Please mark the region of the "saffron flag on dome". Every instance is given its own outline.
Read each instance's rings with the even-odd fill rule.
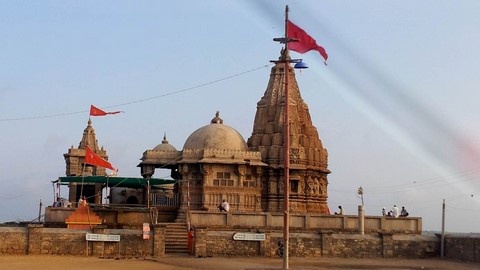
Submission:
[[[325,65],[328,58],[328,54],[327,54],[325,49],[317,44],[316,40],[309,35],[302,29],[293,23],[289,19],[287,22],[287,34],[289,38],[293,38],[298,39],[298,42],[288,42],[288,49],[300,53],[305,53],[311,50],[315,50],[319,52],[324,59]]]
[[[121,111],[106,112],[92,105],[91,104],[90,111],[90,116],[104,116],[110,114],[117,114],[123,112]]]
[[[109,169],[117,172],[119,170],[115,168],[110,163],[102,158],[98,155],[87,145],[86,148],[85,161],[83,161],[87,164],[88,164]]]

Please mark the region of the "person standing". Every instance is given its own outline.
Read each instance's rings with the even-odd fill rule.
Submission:
[[[400,214],[400,212],[397,206],[395,204],[392,210],[392,213],[394,218],[398,218]]]
[[[193,243],[194,239],[193,228],[190,228],[188,231],[188,240],[187,244],[188,248],[188,251],[190,255],[193,255]]]

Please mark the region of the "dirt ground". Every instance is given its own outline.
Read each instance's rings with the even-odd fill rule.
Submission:
[[[91,270],[102,269],[129,270],[133,269],[138,270],[189,270],[200,269],[263,270],[282,269],[282,258],[246,257],[226,257],[196,258],[180,255],[157,258],[122,258],[118,259],[112,258],[82,257],[38,255],[27,255],[25,256],[0,256],[0,269],[18,270],[35,269],[62,270]],[[437,259],[354,259],[332,258],[289,258],[289,269],[296,270],[324,269],[329,270],[385,269],[394,270],[445,270],[449,269],[460,270],[467,270],[480,269],[480,263],[468,263]]]

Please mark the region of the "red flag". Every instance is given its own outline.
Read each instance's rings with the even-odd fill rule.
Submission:
[[[90,116],[104,116],[108,114],[117,114],[122,112],[123,111],[106,112],[92,105],[91,104],[90,112]]]
[[[316,50],[321,54],[324,59],[326,64],[328,56],[324,48],[318,45],[317,44],[314,38],[309,35],[302,29],[293,23],[289,19],[287,22],[287,34],[289,38],[294,38],[298,39],[298,42],[288,42],[288,49],[301,53],[305,53],[311,50]]]
[[[103,159],[98,155],[88,146],[86,146],[85,163],[88,164],[100,167],[107,168],[114,171],[119,171],[113,167],[109,162]]]

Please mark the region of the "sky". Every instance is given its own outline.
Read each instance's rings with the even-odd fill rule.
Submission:
[[[170,143],[180,151],[190,134],[210,121],[218,110],[224,123],[236,129],[247,140],[252,132],[256,106],[267,86],[272,65],[269,61],[278,59],[282,46],[271,39],[283,36],[285,6],[290,5],[289,18],[313,37],[329,53],[328,66],[317,52],[290,54],[307,62],[310,68],[296,74],[302,97],[308,106],[312,120],[329,155],[328,203],[332,212],[341,204],[347,214],[355,215],[361,202],[356,190],[362,186],[366,215],[380,215],[382,207],[405,206],[411,216],[422,217],[424,231],[441,230],[442,200],[446,202],[446,232],[480,232],[480,90],[479,62],[480,32],[480,2],[475,0],[333,1],[304,0],[300,1],[257,0],[157,1],[12,1],[0,0],[0,122],[2,154],[0,166],[0,221],[30,221],[38,216],[40,202],[49,206],[55,197],[51,181],[65,175],[64,155],[72,145],[77,148],[88,121],[90,104],[108,111],[122,110],[122,114],[92,118],[99,145],[104,146],[112,164],[119,169],[119,176],[141,177],[138,165],[143,152],[160,144],[165,133]],[[157,171],[153,177],[167,177],[164,171]]]

